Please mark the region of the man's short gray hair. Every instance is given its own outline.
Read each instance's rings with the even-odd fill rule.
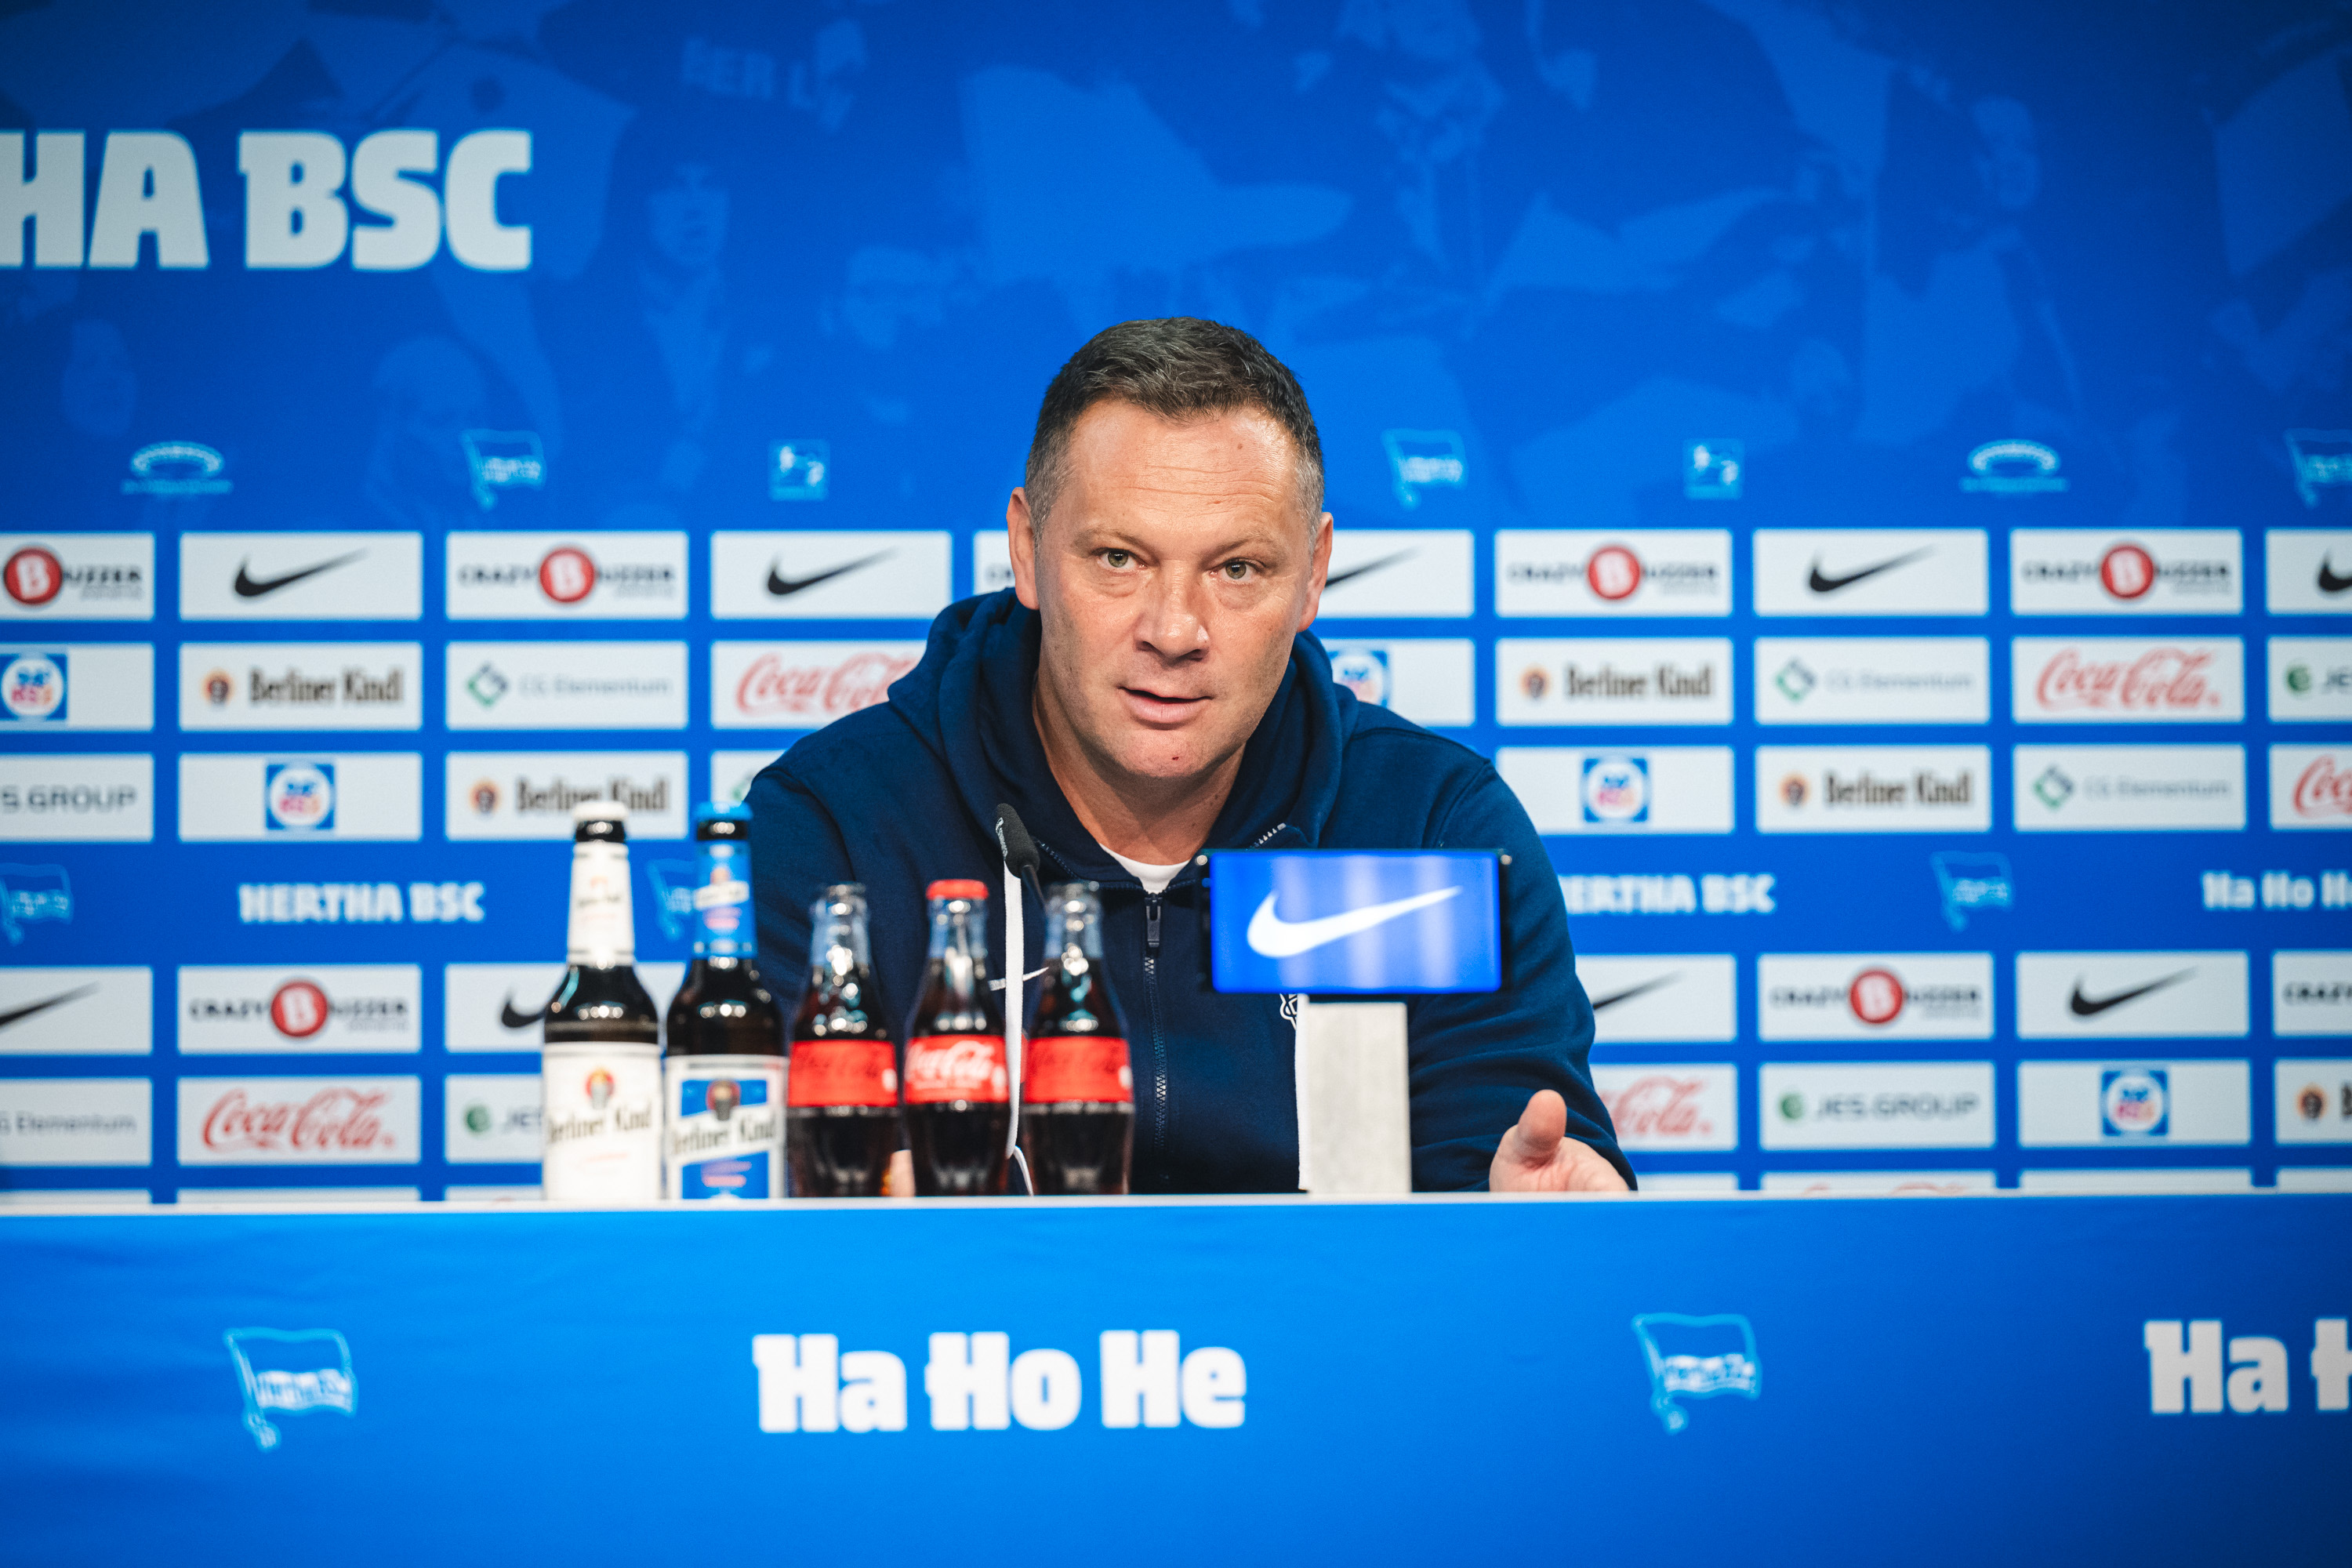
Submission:
[[[1047,514],[1066,474],[1071,432],[1086,411],[1105,399],[1127,402],[1167,420],[1180,421],[1248,409],[1265,414],[1287,434],[1295,450],[1300,501],[1312,527],[1323,511],[1323,467],[1319,437],[1303,391],[1293,373],[1251,336],[1233,327],[1200,319],[1180,317],[1127,321],[1107,329],[1087,342],[1059,370],[1045,392],[1024,475],[1034,525]]]

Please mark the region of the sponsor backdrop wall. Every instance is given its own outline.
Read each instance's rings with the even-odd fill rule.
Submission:
[[[0,16],[0,1190],[152,1198],[360,1188],[429,1198],[528,1191],[537,1177],[533,1026],[560,960],[569,806],[607,794],[632,805],[641,956],[657,994],[678,979],[688,820],[814,726],[883,696],[944,604],[1006,581],[1001,515],[1045,379],[1084,336],[1120,318],[1185,311],[1244,325],[1299,371],[1322,424],[1339,541],[1319,631],[1349,686],[1491,755],[1546,833],[1601,1023],[1595,1072],[1652,1186],[2344,1185],[2352,1170],[2352,23],[2317,6],[1683,0],[1633,8],[1328,0],[1107,13],[1095,6],[362,4],[114,7],[62,0]]]

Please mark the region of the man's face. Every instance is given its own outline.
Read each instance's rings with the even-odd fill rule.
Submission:
[[[1106,400],[1087,410],[1073,429],[1066,470],[1049,518],[1033,526],[1024,492],[1015,491],[1007,517],[1017,594],[1043,616],[1039,702],[1051,707],[1102,775],[1176,782],[1207,773],[1237,753],[1254,731],[1285,674],[1294,637],[1315,619],[1332,544],[1329,514],[1310,520],[1301,508],[1293,444],[1276,423],[1255,409],[1172,423],[1123,401]]]

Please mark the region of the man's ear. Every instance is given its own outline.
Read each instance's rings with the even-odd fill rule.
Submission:
[[[1302,618],[1296,629],[1301,633],[1312,626],[1319,611],[1319,599],[1327,581],[1334,538],[1334,519],[1328,511],[1322,514],[1317,527],[1315,541],[1310,555],[1307,587]]]
[[[1010,494],[1006,512],[1009,551],[1016,594],[1021,605],[1034,611],[1039,607],[1036,576],[1036,542],[1034,520],[1024,488],[1017,487]]]

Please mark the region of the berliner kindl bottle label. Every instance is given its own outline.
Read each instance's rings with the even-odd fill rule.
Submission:
[[[783,1117],[786,1075],[785,1059],[775,1056],[710,1055],[667,1058],[663,1064],[667,1116],[666,1196],[673,1200],[765,1199],[783,1197]]]
[[[549,1044],[542,1048],[543,1117],[542,1191],[547,1201],[656,1202],[662,1196],[662,1073],[659,1047],[653,1044]]]

